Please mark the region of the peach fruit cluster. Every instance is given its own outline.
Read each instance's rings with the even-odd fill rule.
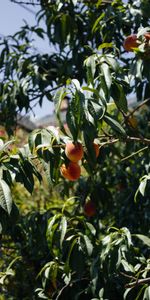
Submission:
[[[84,155],[84,150],[82,144],[79,142],[74,143],[72,142],[67,142],[65,148],[65,154],[69,161],[67,164],[63,163],[60,168],[61,175],[66,179],[67,179],[70,181],[74,181],[78,179],[80,177],[81,173],[81,168],[79,164],[79,161],[81,161]],[[99,153],[99,145],[95,143],[93,143],[94,151],[95,149],[95,154],[96,158],[98,157]]]

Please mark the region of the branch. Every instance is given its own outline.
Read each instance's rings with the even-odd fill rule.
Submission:
[[[31,5],[41,5],[41,3],[37,3],[25,1],[13,0],[9,0],[12,2],[16,4],[20,4]],[[37,0],[37,1],[38,1],[39,0]]]
[[[150,139],[145,138],[141,137],[131,137],[129,136],[125,139],[128,141],[132,141],[130,142],[134,141],[142,143],[149,145],[150,145]]]
[[[139,153],[144,151],[144,150],[148,149],[148,146],[145,147],[135,152],[128,156],[121,159],[121,161],[124,161],[134,156],[135,155],[139,154]]]
[[[134,137],[128,136],[122,141],[131,142],[135,141],[137,142],[145,144],[150,145],[150,139],[145,138],[141,137]],[[101,146],[109,145],[114,144],[120,141],[121,143],[121,140],[117,138],[116,139],[112,139],[106,142],[102,143],[101,142]]]
[[[132,115],[143,106],[149,102],[150,100],[150,98],[148,98],[141,103],[134,109],[133,109],[131,113],[128,114],[127,118],[128,118]]]
[[[129,288],[138,286],[138,285],[150,283],[150,276],[149,278],[141,279],[137,279],[136,281],[129,283],[125,285],[125,288]]]

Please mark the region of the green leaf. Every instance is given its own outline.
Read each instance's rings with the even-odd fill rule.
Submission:
[[[134,273],[134,267],[130,264],[124,259],[123,260],[122,258],[121,263],[123,267],[126,272],[130,272]]]
[[[63,216],[61,220],[60,227],[61,234],[60,239],[60,245],[62,249],[62,243],[63,245],[64,238],[66,234],[67,228],[67,221],[65,216]]]
[[[120,125],[118,121],[117,121],[111,117],[107,115],[104,116],[104,121],[113,129],[117,132],[123,135],[124,136],[126,136],[126,133],[122,126]]]
[[[90,231],[93,236],[97,235],[96,234],[96,229],[95,228],[91,223],[87,222],[86,221],[86,225]]]
[[[149,286],[145,288],[145,291],[143,296],[143,300],[147,300],[150,299],[150,286]]]
[[[113,48],[113,46],[112,42],[110,43],[103,43],[98,46],[98,50],[100,50],[106,48]]]
[[[143,285],[141,289],[140,289],[136,298],[134,299],[136,300],[140,300],[141,298],[142,293],[143,295],[143,290],[145,289],[147,285],[145,285],[147,284]],[[149,297],[147,298],[144,297],[141,299],[146,300],[150,299]],[[144,294],[145,294],[145,293],[144,292]]]
[[[98,26],[100,22],[104,17],[105,15],[104,11],[98,18],[98,20],[97,18],[92,28],[92,33],[96,32],[96,30],[100,27]]]
[[[67,112],[66,117],[67,124],[70,131],[72,135],[74,140],[77,140],[78,134],[78,127],[77,129],[76,124],[75,117],[73,111],[69,105]]]
[[[91,255],[93,251],[93,246],[90,240],[87,235],[83,235],[84,240],[88,255],[91,256]]]
[[[90,115],[91,113],[91,115],[95,121],[96,122],[101,119],[103,118],[105,111],[105,107],[94,101],[90,100],[88,102],[88,110]]]
[[[109,55],[105,55],[105,60],[111,68],[113,70],[116,72],[119,68],[119,64],[115,58],[113,56]]]
[[[149,247],[150,247],[150,238],[144,235],[140,234],[134,234],[132,235],[140,239],[143,243]]]
[[[70,267],[70,265],[69,267],[71,255],[74,248],[77,242],[78,238],[79,237],[75,237],[72,242],[69,249],[67,259],[65,265],[65,269],[68,274]]]
[[[145,193],[145,189],[147,184],[147,178],[146,178],[142,180],[139,186],[139,190],[142,195],[143,197]]]
[[[72,79],[72,81],[71,81],[75,87],[77,91],[81,91],[80,82],[76,79]]]
[[[126,300],[128,295],[130,292],[134,287],[133,287],[126,289],[126,290],[123,296],[123,300]]]
[[[100,67],[102,73],[104,77],[106,85],[108,90],[110,90],[111,84],[112,84],[112,80],[110,71],[109,67],[107,63],[102,63]]]
[[[10,145],[15,141],[13,140],[9,140],[9,141],[5,143],[0,139],[0,151],[5,151],[9,146]]]
[[[114,82],[111,87],[111,95],[115,103],[118,108],[119,109],[124,110],[122,111],[126,113],[128,108],[127,105],[127,100],[125,95],[124,92],[123,88],[119,83],[115,82]]]
[[[11,213],[12,207],[12,201],[11,192],[9,187],[6,182],[2,179],[0,179],[0,206],[9,214]]]
[[[74,141],[76,141],[81,130],[81,128],[83,121],[84,111],[83,109],[85,101],[85,97],[83,93],[79,83],[78,80],[74,79],[73,81],[76,88],[76,91],[72,98],[70,103],[69,104],[67,112],[66,117],[67,124],[70,130],[73,137]]]
[[[96,64],[95,59],[96,59],[95,55],[96,54],[92,55],[89,57],[84,61],[84,65],[86,66],[87,74],[88,83],[91,84],[89,83],[93,83],[94,79],[94,77],[96,69]]]
[[[66,92],[64,88],[61,88],[61,89],[57,91],[54,97],[54,102],[56,115],[61,125],[62,121],[61,123],[60,112],[60,108],[63,100],[66,95]]]

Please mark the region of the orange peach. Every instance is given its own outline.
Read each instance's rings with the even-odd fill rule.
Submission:
[[[95,149],[95,153],[96,159],[99,155],[99,150],[100,152],[99,145],[95,143],[93,143],[94,151]]]
[[[89,217],[91,217],[95,215],[96,213],[96,207],[94,202],[90,200],[89,201],[85,203],[84,208],[84,214]]]
[[[65,178],[71,181],[75,181],[76,180],[80,177],[81,173],[81,169],[79,165],[78,164],[73,162],[69,162],[69,164],[65,165],[67,164],[62,164],[62,166],[60,168],[61,175]]]
[[[65,153],[68,159],[73,162],[77,162],[83,158],[83,155],[84,153],[82,144],[78,142],[77,143],[69,142],[68,142],[65,147]]]
[[[126,38],[124,41],[123,46],[126,51],[128,51],[132,52],[134,50],[132,49],[138,47],[137,35],[135,34],[131,34],[133,35],[130,35],[127,37]]]
[[[148,42],[150,39],[150,32],[146,32],[144,35],[145,38]]]

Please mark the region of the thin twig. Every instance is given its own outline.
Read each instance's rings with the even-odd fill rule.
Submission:
[[[135,287],[139,285],[150,283],[150,278],[145,278],[143,279],[139,279],[133,282],[129,283],[125,285],[125,288],[128,288]]]
[[[134,109],[133,108],[132,112],[129,113],[127,117],[128,117],[128,118],[132,115],[143,106],[149,102],[150,100],[150,98],[148,98],[141,103]]]
[[[134,141],[142,143],[149,145],[150,145],[150,139],[145,138],[141,137],[131,137],[129,136],[125,139],[128,141],[132,141],[130,142]]]
[[[134,156],[135,155],[139,154],[139,153],[144,151],[144,150],[148,149],[148,146],[145,147],[135,152],[128,156],[121,159],[121,161],[124,161]]]
[[[122,141],[125,142],[132,142],[134,141],[145,144],[150,145],[150,139],[145,138],[141,137],[138,137],[128,136]],[[117,138],[118,139],[113,139],[103,143],[101,143],[101,146],[109,145],[114,144],[120,141],[121,142],[121,140],[120,140]]]
[[[37,5],[41,5],[41,3],[25,2],[26,1],[24,1],[10,0],[12,2],[16,4],[21,4],[30,5],[34,5],[32,6]]]
[[[121,272],[119,273],[125,277],[135,280],[136,280],[136,277],[134,277],[125,273]]]

